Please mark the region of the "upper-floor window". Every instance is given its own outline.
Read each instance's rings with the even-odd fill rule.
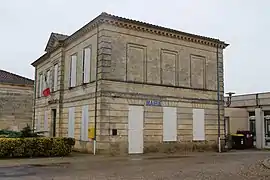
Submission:
[[[77,65],[76,67],[77,61],[77,54],[75,54],[71,56],[70,67],[70,72],[69,83],[69,87],[75,87],[76,85],[76,71]]]
[[[46,88],[50,88],[50,73],[51,75],[50,70],[47,70],[44,78],[44,89],[43,90]]]
[[[85,83],[89,83],[90,81],[90,74],[91,58],[91,48],[89,47],[85,48],[84,48],[83,52],[83,56],[82,61],[83,59],[82,66],[83,66],[82,77],[83,81],[81,82]]]
[[[42,96],[43,82],[43,75],[41,72],[39,75],[38,82],[37,80],[38,84],[38,94],[37,92],[39,98],[40,97]]]
[[[57,90],[58,86],[58,64],[55,64],[53,70],[53,76],[52,81],[53,79],[52,87],[52,91],[57,91],[58,89]]]

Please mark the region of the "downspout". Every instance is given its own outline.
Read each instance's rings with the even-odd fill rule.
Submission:
[[[97,99],[98,83],[98,64],[99,50],[98,45],[99,47],[99,22],[97,22],[97,50],[96,54],[97,52],[96,57],[96,70],[95,77],[96,75],[95,88],[95,112],[94,127],[94,145],[93,149],[94,147],[93,153],[95,156],[96,152],[96,134],[97,130],[96,132],[97,122]]]
[[[217,95],[218,111],[218,152],[221,153],[221,139],[220,124],[220,84],[219,69],[219,54],[218,56],[219,47],[217,43],[216,55],[217,57],[216,56],[217,60]]]
[[[36,87],[37,81],[37,71],[35,66],[35,74],[34,89],[34,99],[33,106],[34,110],[33,110],[32,125],[32,129],[34,132],[35,124],[35,112],[36,106],[35,108],[36,102],[36,89],[37,85]]]

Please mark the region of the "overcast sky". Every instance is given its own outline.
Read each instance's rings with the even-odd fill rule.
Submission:
[[[239,94],[267,91],[270,91],[270,60],[268,56],[270,49],[270,9],[270,1],[266,0],[167,0],[101,0],[97,1],[91,0],[1,0],[0,9],[0,68],[9,71],[34,79],[34,69],[30,64],[44,53],[44,49],[50,34],[52,31],[70,35],[102,12],[106,12],[117,15],[189,32],[211,37],[218,38],[227,42],[231,45],[224,51],[225,81],[225,91],[233,91]]]

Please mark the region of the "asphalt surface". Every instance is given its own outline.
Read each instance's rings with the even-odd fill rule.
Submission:
[[[270,169],[269,169],[262,165],[262,161],[270,157],[270,152],[251,151],[249,152],[240,152],[221,154],[214,153],[210,154],[205,154],[185,156],[161,156],[146,158],[140,156],[132,157],[120,160],[112,158],[108,159],[102,158],[98,161],[91,161],[91,156],[84,158],[84,161],[59,163],[47,164],[46,165],[42,164],[23,165],[4,167],[0,167],[0,179],[7,180],[34,180],[38,179],[51,180],[73,180],[80,179],[84,180],[89,179],[93,179],[102,180],[109,179],[113,180],[120,179],[124,180],[129,179],[170,180],[170,179],[175,180],[209,180],[213,179],[220,180],[246,180],[250,179],[259,180],[270,180]]]

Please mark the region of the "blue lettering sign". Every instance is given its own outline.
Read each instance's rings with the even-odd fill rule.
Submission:
[[[156,100],[147,100],[146,103],[147,106],[161,106],[161,102]]]

